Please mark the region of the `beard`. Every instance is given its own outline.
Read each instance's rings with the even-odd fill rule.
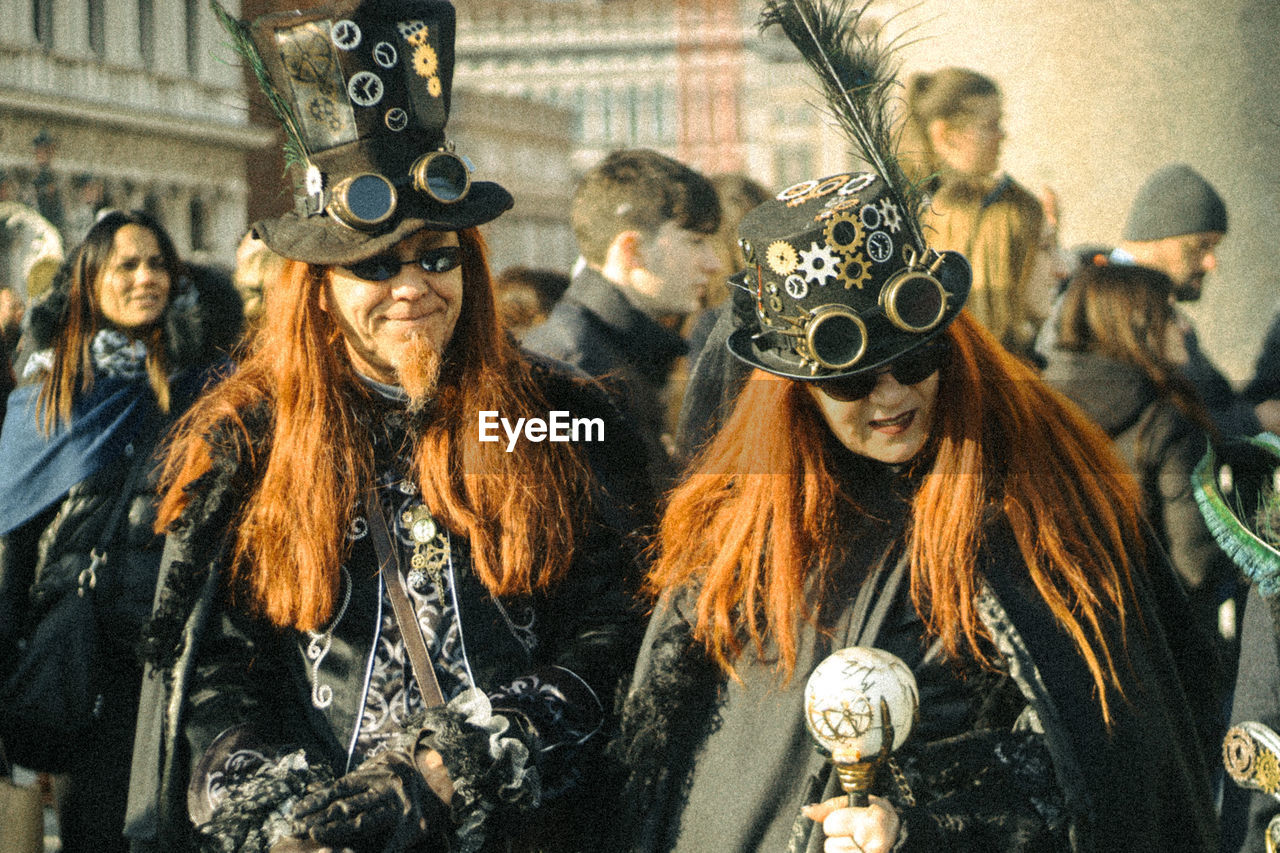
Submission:
[[[408,338],[402,351],[402,358],[396,369],[400,386],[409,396],[408,411],[414,414],[421,413],[436,395],[441,367],[441,354],[424,335],[413,335]]]

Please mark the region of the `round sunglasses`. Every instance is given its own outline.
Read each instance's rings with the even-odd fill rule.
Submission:
[[[920,383],[939,370],[947,363],[950,353],[950,347],[945,337],[894,360],[888,365],[874,371],[833,379],[813,380],[813,384],[830,398],[842,402],[852,402],[866,398],[874,390],[882,374],[888,372],[901,385],[908,386]]]
[[[392,253],[379,255],[342,267],[359,279],[374,282],[382,282],[391,279],[405,266],[417,264],[424,271],[437,274],[446,273],[458,267],[461,262],[461,247],[456,245],[447,245],[426,250],[416,257],[404,261]]]

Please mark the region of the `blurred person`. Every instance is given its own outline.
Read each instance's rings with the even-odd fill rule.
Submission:
[[[1239,596],[1236,567],[1217,546],[1198,509],[1191,487],[1191,474],[1209,442],[1217,443],[1221,438],[1195,388],[1181,372],[1186,356],[1172,298],[1174,283],[1162,273],[1146,267],[1105,263],[1086,267],[1076,274],[1065,292],[1058,321],[1057,343],[1042,374],[1046,381],[1069,397],[1108,434],[1140,485],[1144,512],[1187,591],[1191,629],[1215,639],[1219,659],[1203,661],[1206,689],[1217,691],[1220,707],[1225,707],[1232,683],[1236,653],[1235,636],[1224,637],[1219,626],[1220,603]],[[1200,722],[1208,743],[1218,743],[1225,718],[1220,714]]]
[[[494,282],[500,321],[503,326],[519,339],[530,329],[543,322],[570,284],[570,276],[554,270],[517,265],[508,267],[497,275]]]
[[[711,176],[721,202],[722,220],[715,238],[722,271],[709,288],[707,306],[695,316],[689,331],[689,355],[678,361],[672,373],[672,382],[683,385],[683,393],[672,395],[672,404],[677,407],[673,419],[676,458],[683,461],[690,456],[692,447],[700,444],[714,428],[719,414],[704,409],[705,404],[717,397],[705,386],[710,383],[718,387],[726,371],[741,373],[737,360],[732,358],[723,344],[727,333],[729,291],[724,282],[746,266],[745,257],[737,237],[737,227],[743,216],[771,197],[765,188],[746,176],[734,173]],[[719,346],[708,346],[707,342],[714,334]]]
[[[111,560],[99,568],[94,592],[104,671],[95,724],[72,744],[44,733],[42,720],[8,718],[0,708],[4,746],[15,763],[41,770],[66,770],[68,778],[58,804],[61,845],[65,852],[127,850],[122,828],[141,672],[134,650],[153,598],[163,539],[153,533],[156,483],[152,457],[169,425],[189,407],[221,361],[219,349],[238,328],[240,318],[208,311],[217,301],[182,276],[182,266],[166,230],[146,213],[116,211],[102,218],[89,232],[47,294],[30,308],[28,334],[34,350],[20,387],[11,395],[0,441],[0,469],[8,474],[0,485],[0,660],[9,661],[53,600],[53,593],[74,594],[76,579],[63,577],[70,567],[80,570],[76,557],[100,546],[99,537],[119,501],[125,501],[119,531],[107,550]]]
[[[1105,254],[1111,263],[1140,265],[1159,271],[1172,279],[1174,303],[1199,300],[1207,275],[1218,268],[1217,250],[1228,229],[1228,216],[1224,200],[1208,180],[1188,164],[1174,163],[1159,168],[1143,182],[1130,208],[1119,245]],[[1261,429],[1253,405],[1243,398],[1201,349],[1198,334],[1190,318],[1182,310],[1176,310],[1176,325],[1183,337],[1181,350],[1186,352],[1181,372],[1195,387],[1222,437],[1253,435]],[[1045,359],[1056,345],[1056,305],[1049,321],[1043,326],[1034,346],[1038,356]]]
[[[15,388],[16,380],[13,364],[21,334],[21,326],[25,305],[14,287],[6,285],[0,287],[0,424],[3,423],[9,393]]]
[[[902,151],[911,153],[909,161],[916,180],[927,180],[934,197],[924,222],[938,248],[963,252],[974,269],[973,291],[967,309],[1013,353],[1029,356],[1034,335],[1057,288],[1056,229],[1048,223],[1040,199],[1007,175],[997,174],[1004,135],[1002,97],[997,84],[988,77],[970,69],[951,67],[928,73],[913,74],[906,85]]]
[[[51,166],[57,150],[57,141],[47,128],[42,128],[32,141],[36,171],[32,181],[35,197],[35,204],[41,215],[61,231],[65,228],[65,208],[60,183]],[[68,239],[79,239],[70,235]]]
[[[701,174],[671,158],[647,149],[614,151],[584,175],[576,189],[571,212],[572,225],[584,264],[544,323],[527,332],[522,342],[530,351],[575,365],[593,376],[606,377],[618,395],[624,412],[643,437],[655,486],[663,489],[674,475],[667,418],[670,374],[675,360],[688,351],[678,328],[699,307],[713,278],[722,271],[713,240],[722,215],[714,186]]]
[[[71,185],[73,200],[66,218],[64,233],[67,240],[73,243],[82,240],[103,209],[108,206],[105,184],[101,178],[87,173],[79,173],[71,178]]]
[[[198,403],[180,426],[165,464],[158,523],[168,534],[160,588],[144,649],[149,665],[131,783],[128,831],[137,849],[451,851],[582,849],[580,811],[599,794],[597,752],[611,725],[611,697],[634,656],[642,624],[634,601],[633,506],[649,506],[636,440],[596,383],[562,365],[525,358],[499,326],[481,226],[512,207],[511,195],[496,183],[477,179],[446,137],[454,62],[455,7],[440,0],[364,0],[265,15],[251,25],[220,14],[249,64],[272,69],[260,82],[296,115],[313,67],[280,61],[300,40],[347,81],[322,94],[323,115],[337,112],[376,75],[385,82],[377,120],[352,126],[336,139],[329,124],[296,129],[295,209],[253,226],[270,250],[289,260],[267,288],[267,310],[236,371]],[[497,425],[545,420],[556,410],[601,423],[591,434],[564,441]]]
[[[287,260],[272,251],[251,229],[245,234],[237,248],[236,258],[232,278],[235,289],[240,295],[247,324],[251,332],[260,324],[265,305],[265,288],[267,283],[278,279]]]
[[[22,320],[25,312],[25,304],[20,295],[14,287],[4,284],[0,289],[0,346],[5,357],[11,361],[16,351],[21,333]]]

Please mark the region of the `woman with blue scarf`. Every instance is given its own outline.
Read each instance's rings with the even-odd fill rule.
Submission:
[[[238,337],[242,322],[238,299],[227,280],[187,274],[164,227],[144,212],[113,212],[101,217],[65,265],[46,299],[32,308],[25,361],[18,387],[10,396],[0,439],[0,646],[0,685],[9,679],[20,649],[50,605],[48,591],[71,566],[78,572],[84,555],[104,546],[109,560],[96,571],[93,592],[100,638],[99,688],[92,725],[75,738],[55,733],[51,721],[0,713],[0,733],[9,756],[17,765],[69,774],[60,816],[63,851],[123,851],[122,823],[141,673],[132,649],[150,608],[163,541],[154,531],[154,454],[168,426],[190,405]]]

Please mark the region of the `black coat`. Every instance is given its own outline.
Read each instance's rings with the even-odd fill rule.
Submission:
[[[521,341],[530,352],[571,364],[611,386],[625,413],[644,442],[654,485],[660,490],[668,487],[675,472],[665,447],[667,383],[674,361],[686,352],[686,342],[675,332],[668,330],[631,304],[619,289],[598,272],[588,267],[579,272],[543,323],[527,332]]]
[[[895,851],[1207,851],[1216,850],[1216,826],[1207,768],[1188,711],[1184,686],[1202,651],[1175,630],[1181,594],[1158,553],[1136,573],[1125,646],[1115,625],[1107,627],[1112,650],[1127,648],[1128,664],[1120,664],[1127,701],[1113,697],[1117,720],[1109,732],[1103,723],[1088,671],[1032,586],[1008,527],[997,521],[989,529],[981,556],[984,584],[978,608],[1003,663],[1003,673],[983,673],[968,661],[944,662],[920,644],[922,625],[906,597],[905,563],[899,545],[904,515],[888,526],[857,518],[843,526],[856,537],[820,629],[800,628],[797,669],[790,683],[781,682],[772,664],[746,654],[738,663],[741,682],[727,680],[692,639],[688,591],[664,600],[647,633],[626,707],[615,757],[625,773],[618,813],[634,817],[621,825],[610,850],[736,853],[822,850],[823,832],[799,814],[799,806],[840,794],[834,775],[803,730],[801,694],[810,670],[833,650],[855,643],[889,649],[910,662],[922,689],[921,719],[910,741],[896,756],[918,804],[908,806],[890,773],[882,773],[875,792],[893,799],[902,818],[903,840]]]
[[[0,674],[20,637],[25,636],[50,602],[42,593],[65,582],[64,573],[82,568],[81,558],[97,545],[118,501],[128,501],[96,591],[104,649],[104,715],[126,721],[135,715],[140,668],[134,649],[151,607],[163,541],[154,533],[157,448],[165,432],[223,366],[242,326],[238,298],[228,278],[199,269],[175,282],[165,319],[165,340],[172,366],[169,412],[160,411],[145,378],[128,381],[98,379],[92,390],[78,394],[73,419],[86,408],[83,404],[110,385],[115,402],[95,423],[107,423],[113,416],[130,425],[109,439],[91,436],[82,448],[48,455],[49,468],[27,469],[32,458],[57,442],[44,439],[29,404],[39,387],[29,383],[12,395],[18,401],[5,428],[23,432],[6,438],[3,450],[27,454],[25,459],[0,459],[0,466],[12,472],[21,466],[28,480],[4,484],[4,505],[13,507],[42,496],[26,520],[0,537]],[[26,343],[32,353],[52,347],[64,317],[66,294],[56,286],[30,309]],[[27,739],[18,734],[7,741],[10,757],[21,764]],[[130,494],[121,493],[135,459],[143,466]],[[55,438],[81,428],[75,424],[55,431]],[[137,414],[127,418],[119,414],[124,405]],[[58,485],[38,485],[49,474]],[[33,733],[30,739],[40,746],[41,735]]]
[[[1276,616],[1280,604],[1273,598],[1264,597],[1255,586],[1248,595],[1245,610],[1238,672],[1230,719],[1232,726],[1247,721],[1259,722],[1275,730],[1280,730],[1280,636]],[[1264,853],[1267,825],[1280,812],[1280,800],[1266,793],[1245,791],[1228,781],[1224,790],[1223,819],[1224,850],[1242,853]]]
[[[222,568],[231,520],[257,475],[234,441],[206,479],[196,482],[191,502],[168,539],[150,642],[154,659],[145,686],[131,789],[128,833],[138,850],[180,850],[194,847],[189,811],[201,809],[201,797],[188,794],[188,785],[239,743],[273,756],[304,750],[309,769],[293,773],[292,786],[349,771],[375,644],[378,640],[381,579],[370,539],[357,538],[344,565],[344,588],[351,596],[324,638],[274,628],[231,604]],[[500,601],[489,595],[469,567],[465,541],[456,536],[450,571],[466,659],[477,687],[490,694],[517,684],[534,687],[544,698],[540,713],[494,705],[532,752],[530,762],[541,777],[544,807],[531,814],[533,794],[506,791],[501,802],[489,786],[488,740],[460,736],[435,742],[455,782],[453,849],[497,849],[512,838],[538,837],[550,846],[572,846],[577,823],[553,817],[591,799],[594,755],[610,724],[608,713],[617,681],[631,667],[642,626],[632,595],[637,569],[635,544],[629,539],[637,507],[653,504],[634,465],[638,454],[634,437],[599,390],[541,365],[535,371],[550,407],[605,420],[605,442],[585,445],[599,485],[570,574],[554,590],[525,599]],[[262,407],[250,420],[255,453],[262,459],[271,415]],[[562,739],[566,719],[587,736],[580,742]],[[458,734],[461,720],[455,716],[441,724]],[[357,510],[352,530],[364,523]]]
[[[1208,438],[1203,430],[1188,419],[1136,368],[1095,352],[1077,352],[1053,349],[1043,373],[1044,380],[1070,398],[1110,436],[1140,485],[1146,515],[1187,589],[1196,622],[1209,637],[1218,635],[1218,603],[1235,594],[1238,573],[1233,563],[1216,544],[1196,504],[1191,485],[1191,472],[1206,450]]]

